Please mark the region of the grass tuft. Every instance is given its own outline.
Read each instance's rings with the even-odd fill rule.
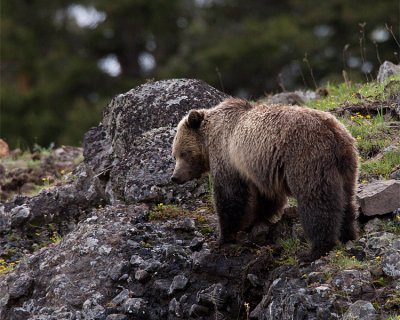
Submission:
[[[278,262],[282,265],[298,265],[299,262],[297,258],[296,253],[300,250],[301,246],[300,240],[297,238],[290,238],[286,239],[282,239],[278,242],[282,247],[283,250],[280,258]]]

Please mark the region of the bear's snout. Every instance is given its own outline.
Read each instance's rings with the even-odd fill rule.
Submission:
[[[178,183],[179,179],[174,176],[171,176],[171,181],[175,183]]]
[[[171,177],[171,181],[178,184],[182,184],[186,181],[184,181],[181,179],[180,179],[174,175],[172,176]]]

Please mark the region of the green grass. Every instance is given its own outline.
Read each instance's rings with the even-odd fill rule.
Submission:
[[[297,265],[299,261],[298,260],[296,254],[300,249],[301,247],[301,243],[299,239],[295,238],[289,238],[287,239],[281,239],[279,242],[280,246],[281,245],[283,250],[281,256],[279,260],[279,264],[286,265]]]
[[[352,135],[357,141],[357,146],[362,159],[367,159],[372,157],[391,144],[393,140],[393,132],[385,121],[383,115],[380,114],[376,116],[365,116],[358,114],[354,115],[349,118],[341,117],[338,119],[345,125]]]
[[[393,220],[389,221],[385,227],[385,230],[389,232],[393,233],[397,235],[400,235],[400,210],[397,210],[397,211],[394,217],[393,216]]]
[[[357,269],[361,270],[367,267],[367,263],[358,260],[353,256],[351,256],[351,257],[346,254],[339,248],[340,249],[337,249],[329,255],[330,259],[329,257],[330,264],[334,267],[338,268],[340,270],[353,269]]]
[[[153,207],[153,208],[149,213],[149,219],[150,221],[159,220],[166,220],[180,217],[181,216],[185,216],[188,212],[182,208],[179,207],[174,205],[166,205],[162,203],[160,203]]]
[[[0,275],[4,273],[7,273],[13,270],[16,265],[18,264],[18,260],[17,262],[6,262],[4,259],[0,258]]]
[[[391,81],[400,81],[400,76],[395,76],[382,83],[373,82],[365,84],[361,84],[347,85],[345,82],[338,85],[334,85],[328,84],[327,87],[329,94],[328,96],[320,99],[308,101],[306,106],[325,111],[334,109],[345,103],[355,104],[367,100],[375,100],[384,101],[399,88],[395,85],[391,86],[389,90],[385,90],[386,85]]]
[[[84,157],[83,154],[79,155],[78,157],[73,160],[74,165],[77,165],[84,161]]]
[[[400,168],[400,150],[398,147],[396,150],[390,151],[386,153],[379,159],[375,159],[365,160],[361,162],[361,166],[360,175],[361,179],[378,178],[389,179],[390,175],[396,168]]]
[[[383,179],[388,179],[393,171],[400,167],[400,146],[398,137],[399,131],[390,127],[386,121],[385,116],[378,110],[378,115],[349,114],[338,118],[346,127],[356,140],[360,156],[360,181],[369,181],[376,178]],[[386,104],[389,97],[400,90],[400,76],[395,76],[383,83],[372,82],[366,84],[348,85],[344,83],[337,85],[328,85],[329,96],[323,98],[309,101],[307,105],[312,108],[326,111],[330,111],[346,104],[364,104],[370,102]],[[383,149],[392,145],[395,149],[382,154]]]

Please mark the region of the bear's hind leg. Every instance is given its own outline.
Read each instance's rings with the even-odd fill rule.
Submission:
[[[358,209],[355,198],[355,178],[350,182],[345,181],[344,190],[344,196],[346,201],[342,223],[340,233],[340,241],[345,244],[348,241],[357,239],[358,234],[358,230],[356,218],[356,214]]]
[[[299,200],[298,211],[301,222],[306,236],[312,245],[311,252],[308,254],[302,255],[301,260],[308,262],[313,261],[328,253],[336,244],[339,237],[340,229],[342,222],[343,213],[342,196],[334,192],[328,192],[321,195],[305,200],[306,199]]]
[[[340,232],[340,241],[344,244],[348,242],[349,241],[357,239],[358,235],[358,229],[356,221],[356,212],[357,208],[354,202],[349,202],[346,206],[344,213],[342,224]]]

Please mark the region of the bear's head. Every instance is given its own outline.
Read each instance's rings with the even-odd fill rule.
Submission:
[[[178,125],[172,148],[172,155],[176,162],[174,171],[171,180],[174,182],[181,184],[193,179],[198,178],[203,174],[209,170],[208,155],[206,150],[204,138],[201,132],[201,127],[207,110],[192,110],[183,118]]]

